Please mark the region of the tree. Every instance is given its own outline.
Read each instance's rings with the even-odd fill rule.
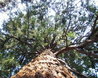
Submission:
[[[71,69],[78,71],[78,73],[85,75],[90,78],[94,77],[96,78],[97,77],[96,72],[94,73],[90,72],[94,69],[94,70],[97,70],[97,62],[98,54],[97,56],[98,48],[98,37],[97,39],[98,31],[97,21],[98,19],[98,14],[97,7],[93,5],[90,0],[82,1],[81,0],[78,2],[75,0],[60,1],[50,0],[49,1],[45,0],[36,1],[36,0],[29,2],[25,0],[21,3],[27,7],[21,11],[18,6],[18,9],[14,13],[12,12],[13,8],[17,8],[17,2],[14,6],[9,6],[10,14],[9,20],[3,24],[3,28],[0,32],[0,50],[1,58],[3,58],[0,64],[0,68],[2,69],[0,72],[2,73],[1,75],[2,78],[7,77],[9,77],[15,73],[24,65],[28,63],[31,59],[36,57],[38,55],[44,50],[46,49],[50,49],[55,53],[56,57],[58,57],[66,62]],[[6,70],[9,72],[4,72],[4,70]],[[8,68],[5,68],[7,64]],[[5,62],[3,62],[7,60],[9,61]],[[2,75],[2,74],[6,74],[7,75]],[[4,58],[7,57],[7,59]]]
[[[55,55],[52,53],[54,52],[52,52],[48,49],[49,50],[46,50],[39,55],[41,56],[39,56],[33,60],[28,64],[23,67],[24,68],[19,71],[21,72],[19,72],[15,75],[10,78],[24,78],[22,77],[27,78],[75,78],[75,76],[73,76],[71,72],[63,65],[62,65],[56,57],[55,59]]]

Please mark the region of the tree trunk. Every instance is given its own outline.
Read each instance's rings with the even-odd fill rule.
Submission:
[[[37,57],[28,64],[23,67],[17,74],[11,77],[12,78],[76,78],[70,71],[66,66],[62,65],[62,63],[60,63],[60,62],[55,56],[53,52],[48,49],[44,51]]]

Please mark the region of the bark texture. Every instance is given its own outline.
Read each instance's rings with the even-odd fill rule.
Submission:
[[[23,67],[17,74],[11,77],[12,78],[76,78],[68,69],[66,66],[62,65],[62,63],[60,63],[60,62],[55,56],[53,52],[52,53],[49,49],[42,52],[42,53],[28,64]]]

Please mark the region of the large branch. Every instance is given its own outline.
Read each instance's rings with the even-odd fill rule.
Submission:
[[[13,38],[14,39],[15,39],[21,43],[25,44],[31,47],[32,47],[32,45],[26,41],[23,40],[12,35],[2,33],[3,35],[8,36],[9,39]],[[7,39],[7,41],[8,41],[8,40]]]
[[[90,52],[86,52],[82,50],[84,48],[90,44],[98,41],[98,34],[97,31],[98,31],[98,27],[96,27],[97,21],[98,20],[98,15],[96,17],[94,21],[94,23],[92,27],[92,31],[91,34],[88,36],[88,38],[80,44],[75,46],[69,46],[61,49],[62,49],[56,52],[55,55],[57,56],[62,53],[61,53],[70,51],[70,50],[76,50],[81,53],[87,55],[87,56],[93,56],[93,57],[98,58],[98,55],[95,54]],[[93,35],[94,35],[94,36]],[[93,37],[92,36],[93,36]]]
[[[86,47],[84,46],[88,46],[87,45],[94,42],[95,40],[96,42],[96,37],[95,39],[89,40],[84,41],[83,43],[79,45],[75,45],[63,48],[56,52],[55,55],[58,56],[59,54],[67,52],[71,50],[75,50],[79,52],[80,53],[84,54],[88,56],[91,56],[95,58],[98,58],[98,54],[97,56],[96,54],[91,52],[87,52],[81,49],[84,48]]]
[[[62,53],[65,53],[71,50],[75,50],[80,53],[83,54],[88,55],[86,56],[91,56],[95,58],[98,58],[98,55],[97,55],[92,52],[87,52],[83,50],[80,49],[79,46],[71,46],[63,48],[55,53],[56,57],[57,56]]]
[[[76,51],[78,51],[80,53],[84,54],[88,56],[93,56],[94,58],[98,58],[98,55],[97,55],[92,52],[87,52],[83,50],[79,49],[76,49]]]
[[[95,37],[94,39],[92,39],[86,40],[79,45],[78,48],[83,48],[90,44],[91,43],[95,42],[96,41],[97,41]]]
[[[57,56],[62,53],[67,52],[71,50],[75,50],[78,46],[71,46],[63,48],[55,53],[56,57]]]

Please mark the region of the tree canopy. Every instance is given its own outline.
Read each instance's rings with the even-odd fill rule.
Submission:
[[[8,12],[9,19],[3,22],[2,27],[0,30],[0,77],[3,78],[7,78],[16,73],[22,66],[26,64],[33,58],[34,58],[41,53],[40,52],[46,49],[51,49],[54,53],[55,51],[56,56],[66,62],[70,68],[76,70],[77,72],[86,76],[89,78],[97,78],[98,76],[98,26],[98,8],[94,3],[92,0],[20,0],[18,3],[16,0],[12,0],[12,1],[4,6],[0,11],[1,12]],[[21,9],[20,5],[24,7]]]

